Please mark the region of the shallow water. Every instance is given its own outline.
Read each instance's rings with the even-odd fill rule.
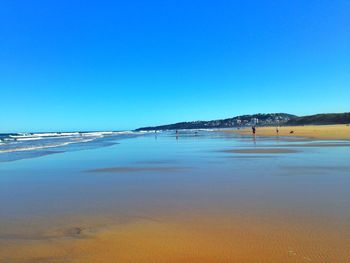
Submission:
[[[120,262],[260,262],[345,262],[350,258],[350,148],[346,142],[330,142],[271,137],[250,137],[201,131],[197,134],[190,132],[182,132],[177,136],[172,132],[155,135],[145,135],[119,141],[115,144],[93,146],[32,158],[0,163],[0,262],[65,262],[93,262],[102,257],[105,262],[113,262],[118,255]],[[96,240],[100,240],[105,246],[96,246]],[[22,251],[21,257],[10,251]],[[89,255],[83,254],[84,250],[93,250]],[[52,245],[44,244],[49,240]],[[36,157],[34,151],[30,157]]]

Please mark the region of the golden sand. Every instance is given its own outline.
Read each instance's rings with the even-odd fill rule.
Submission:
[[[298,136],[311,138],[318,139],[341,140],[350,140],[350,126],[344,125],[311,125],[309,126],[283,126],[279,128],[279,136]],[[257,127],[256,132],[256,136],[275,136],[277,135],[276,131],[276,127]],[[244,128],[246,129],[234,130],[227,130],[223,132],[252,135],[251,128]],[[289,132],[293,131],[293,133]]]
[[[309,226],[299,226],[284,222],[262,221],[246,219],[246,220],[221,217],[201,217],[196,219],[159,221],[153,220],[141,219],[120,224],[110,225],[97,229],[90,227],[69,227],[56,237],[4,240],[0,239],[0,263],[34,262],[77,263],[115,262],[122,263],[176,263],[219,263],[232,262],[249,263],[264,262],[268,263],[321,262],[347,262],[350,257],[350,246],[347,236],[335,230],[326,230],[321,227]]]

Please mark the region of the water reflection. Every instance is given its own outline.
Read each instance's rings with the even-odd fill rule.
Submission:
[[[83,151],[71,151],[34,158],[0,163],[0,214],[2,230],[9,229],[6,224],[23,221],[27,218],[60,218],[68,215],[101,216],[129,218],[135,216],[154,218],[178,218],[181,222],[189,215],[208,227],[204,219],[215,215],[218,220],[235,220],[241,216],[259,221],[294,223],[298,226],[310,221],[312,225],[337,226],[344,234],[349,233],[350,201],[348,168],[350,149],[345,142],[334,143],[314,141],[294,141],[281,137],[257,137],[233,135],[224,133],[202,131],[198,132],[187,131],[179,133],[167,132],[132,138],[107,147],[93,147]],[[73,224],[73,234],[77,231]],[[318,146],[310,148],[310,144]]]

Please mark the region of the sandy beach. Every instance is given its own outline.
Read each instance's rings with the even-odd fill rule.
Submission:
[[[343,124],[345,125],[321,125],[299,126],[283,126],[279,127],[279,136],[304,137],[323,140],[350,140],[350,126]],[[256,130],[256,136],[275,136],[277,135],[276,131],[276,127],[260,127],[258,126]],[[246,135],[251,135],[252,133],[251,128],[243,128],[245,129],[233,130],[225,130],[224,132],[230,133],[234,133]],[[289,132],[293,131],[293,133]]]
[[[161,263],[166,262],[205,263],[240,262],[244,263],[269,262],[306,262],[346,262],[350,255],[347,243],[348,237],[336,229],[332,230],[310,225],[303,228],[284,222],[263,221],[251,218],[241,218],[207,215],[202,218],[192,218],[189,214],[186,220],[166,219],[160,220],[140,219],[118,224],[105,224],[101,229],[92,225],[68,227],[52,233],[50,237],[42,237],[38,236],[20,240],[0,240],[0,263],[17,262],[46,262],[50,263],[65,262],[77,263],[81,262],[92,263],[96,262]]]
[[[330,1],[161,1],[0,1],[0,85],[1,89],[0,160],[0,263],[350,263],[350,33],[350,0]]]
[[[63,154],[56,154],[2,163],[0,182],[0,263],[81,263],[109,262],[128,263],[226,263],[230,262],[249,263],[263,262],[270,263],[346,262],[350,257],[349,204],[348,154],[350,147],[347,141],[337,142],[317,141],[310,139],[294,140],[284,137],[262,137],[257,140],[231,132],[223,133],[202,131],[197,137],[190,133],[149,135],[121,141],[109,147],[104,147],[105,143],[86,151],[76,151],[74,147]],[[295,128],[297,134],[302,131]]]

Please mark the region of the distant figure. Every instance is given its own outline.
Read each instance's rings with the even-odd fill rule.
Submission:
[[[279,132],[279,127],[277,125],[276,129],[276,133],[278,136]]]
[[[291,132],[290,130],[290,134],[294,134],[294,133],[293,129]]]
[[[178,130],[176,130],[176,134],[178,134]]]
[[[252,126],[252,132],[255,137],[256,131],[256,127],[254,126]]]

